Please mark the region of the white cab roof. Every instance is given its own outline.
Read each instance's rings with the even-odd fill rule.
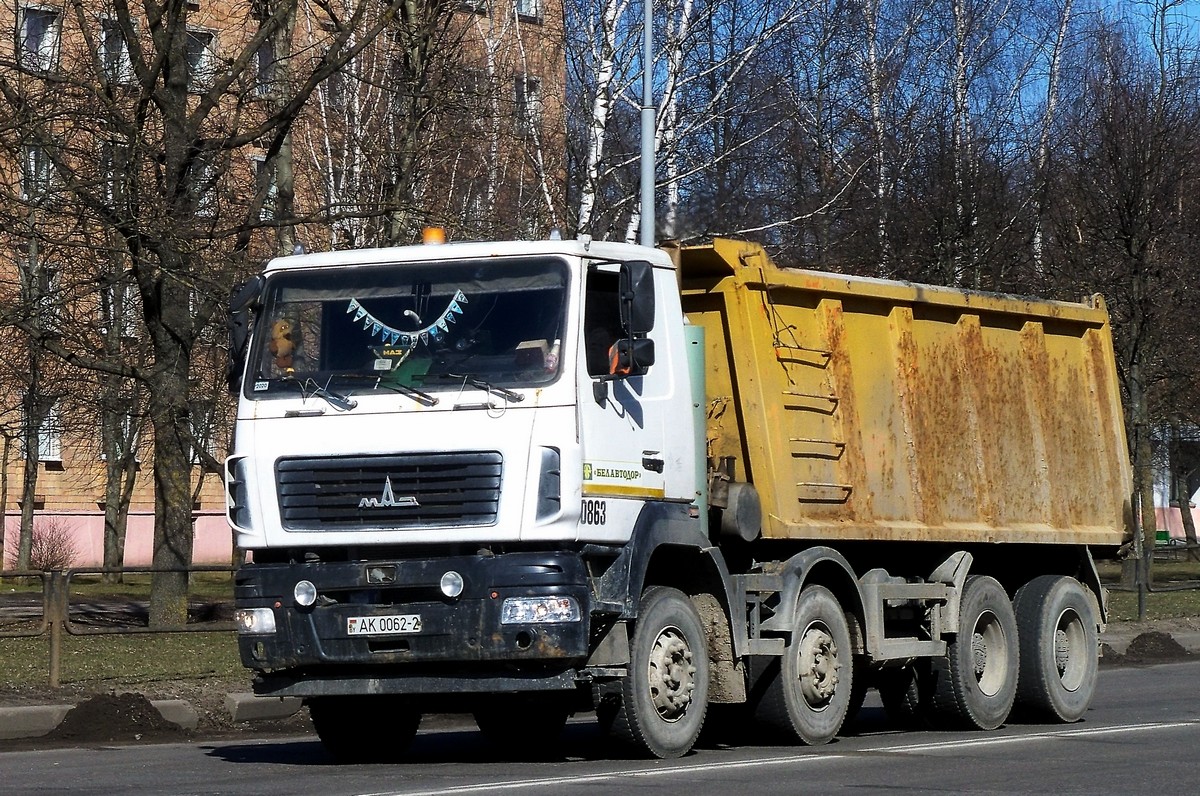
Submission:
[[[274,258],[266,266],[266,272],[295,269],[439,260],[454,260],[556,255],[617,260],[649,260],[657,267],[673,267],[665,252],[632,244],[575,240],[546,240],[542,241],[495,241],[421,245],[323,252]]]

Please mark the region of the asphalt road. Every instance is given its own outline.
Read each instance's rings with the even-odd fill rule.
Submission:
[[[922,793],[1188,794],[1200,792],[1200,661],[1151,667],[1102,669],[1098,697],[1084,721],[1073,725],[1009,725],[994,733],[892,731],[872,694],[851,735],[824,747],[723,746],[700,749],[680,761],[646,761],[613,758],[591,722],[579,721],[568,725],[564,757],[552,762],[518,762],[498,759],[475,731],[464,728],[422,732],[402,764],[338,767],[329,763],[318,742],[310,739],[272,739],[0,753],[0,792],[13,796],[28,794],[234,794],[450,796],[457,794],[619,794],[658,792],[699,796],[859,792]]]

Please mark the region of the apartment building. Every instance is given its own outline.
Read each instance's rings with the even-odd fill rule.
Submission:
[[[298,3],[285,34],[254,38],[277,6],[269,0],[188,2],[182,71],[163,71],[156,81],[186,80],[188,100],[166,114],[144,84],[145,65],[159,55],[162,31],[136,8],[134,17],[123,17],[110,0],[96,0],[82,19],[60,0],[16,1],[0,9],[0,82],[0,336],[0,505],[3,509],[4,564],[13,561],[24,511],[35,527],[70,535],[79,567],[101,565],[107,513],[110,526],[120,501],[128,499],[124,563],[149,564],[155,523],[153,436],[145,416],[154,391],[128,374],[147,372],[157,363],[146,320],[146,286],[132,276],[131,260],[176,232],[188,259],[171,302],[186,306],[190,393],[180,432],[191,451],[195,562],[226,563],[232,558],[220,476],[200,466],[224,457],[232,405],[223,392],[224,327],[219,309],[239,273],[295,242],[310,249],[400,243],[424,222],[443,223],[453,236],[540,235],[561,223],[565,169],[563,14],[559,0],[495,0],[455,5],[437,43],[453,54],[412,84],[412,30],[392,27],[311,93],[282,148],[269,130],[256,137],[245,133],[288,101],[346,29],[356,2],[343,2],[345,18],[331,19],[316,4]],[[171,135],[172,119],[200,113],[206,102],[213,108],[195,138],[214,148],[174,167],[169,155],[146,155]],[[133,130],[138,113],[163,119]],[[432,89],[434,100],[413,104],[418,89]],[[379,4],[368,4],[370,13],[358,19],[365,33]]]

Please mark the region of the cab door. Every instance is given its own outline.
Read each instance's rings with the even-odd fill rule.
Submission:
[[[648,500],[680,500],[691,502],[695,498],[692,424],[685,364],[681,359],[682,320],[675,295],[663,295],[664,284],[674,290],[674,277],[667,269],[655,269],[655,320],[645,337],[653,342],[654,361],[640,373],[625,375],[611,372],[621,369],[613,346],[631,336],[622,323],[620,307],[620,267],[615,264],[597,264],[586,271],[581,355],[578,367],[581,443],[583,459],[581,526],[597,526],[597,530],[614,522],[614,512],[624,517],[620,521],[627,534],[643,503]]]

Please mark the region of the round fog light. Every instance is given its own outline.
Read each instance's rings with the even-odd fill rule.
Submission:
[[[302,580],[297,583],[293,591],[294,599],[297,605],[303,607],[309,607],[315,603],[317,596],[317,590],[314,584],[306,580]]]
[[[464,578],[457,572],[452,570],[446,572],[442,577],[440,581],[440,589],[445,596],[451,598],[456,598],[462,594],[464,587]]]

